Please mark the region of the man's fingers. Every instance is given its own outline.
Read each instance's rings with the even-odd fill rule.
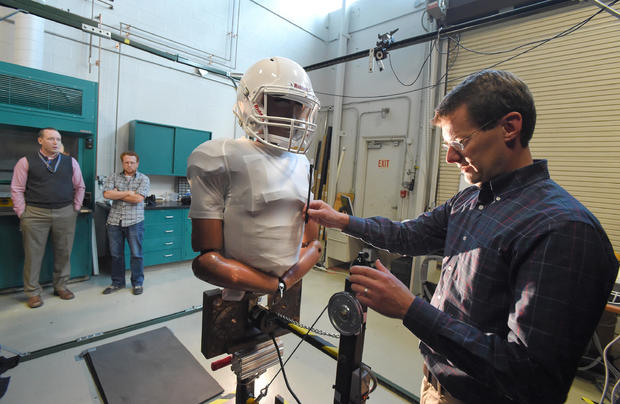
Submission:
[[[308,205],[311,210],[316,210],[321,208],[323,201],[319,200],[311,200]]]
[[[371,279],[382,279],[383,275],[383,272],[373,268],[365,266],[354,266],[350,268],[350,273],[353,275],[361,275],[367,277]]]
[[[361,295],[366,287],[360,284],[354,283],[351,286],[352,291],[357,295]]]
[[[363,304],[367,306],[372,303],[372,296],[371,298],[372,290],[372,286],[366,286],[359,284],[352,284],[351,288],[354,293],[356,298]]]
[[[352,284],[352,289],[356,292],[363,290],[364,287],[368,287],[371,283],[372,281],[370,278],[363,275],[354,275],[352,274],[349,278],[349,279]],[[358,290],[355,289],[360,289]]]
[[[378,258],[375,262],[375,265],[377,269],[383,272],[390,272],[388,268],[383,265],[379,259]]]

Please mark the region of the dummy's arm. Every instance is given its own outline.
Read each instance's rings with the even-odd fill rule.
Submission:
[[[223,257],[220,253],[223,247],[223,221],[218,219],[192,219],[192,246],[194,251],[209,251],[193,259],[192,267],[195,275],[201,280],[226,288],[264,293],[271,293],[278,290],[278,278],[235,260]],[[321,254],[321,244],[316,240],[319,226],[314,223],[309,223],[306,227],[303,238],[303,245],[307,245],[301,249],[299,261],[282,276],[287,288],[291,287],[303,277],[319,259]]]

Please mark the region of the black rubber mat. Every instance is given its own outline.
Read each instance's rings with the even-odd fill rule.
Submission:
[[[192,404],[202,403],[222,393],[224,389],[208,373],[167,327],[157,329],[103,345],[89,350],[84,356],[104,402],[111,404],[123,403],[132,404],[146,403],[153,404],[159,403]]]

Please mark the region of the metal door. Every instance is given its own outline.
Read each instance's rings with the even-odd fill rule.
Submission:
[[[405,150],[404,138],[390,138],[388,139],[367,139],[365,176],[364,181],[363,204],[362,212],[354,212],[362,217],[381,216],[395,220],[399,220],[400,192],[402,185],[403,165]]]

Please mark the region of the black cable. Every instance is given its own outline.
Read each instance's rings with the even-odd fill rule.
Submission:
[[[523,44],[507,50],[486,52],[482,51],[473,50],[464,46],[459,43],[457,45],[463,49],[470,52],[477,54],[484,55],[493,55],[512,52],[520,48],[531,45],[548,42],[550,40],[566,36],[570,34],[580,28],[592,19],[597,15],[604,10],[599,10],[598,12],[579,23],[551,37]],[[615,0],[608,4],[610,6],[615,4],[619,0]]]
[[[291,353],[285,362],[281,366],[281,368],[264,388],[260,390],[260,396],[261,398],[266,395],[269,387],[273,382],[280,372],[284,370],[284,367],[293,356],[296,351],[299,347],[305,340],[307,336],[314,327],[325,311],[329,307],[326,305],[313,323],[301,339],[300,341]]]
[[[549,38],[538,41],[536,41],[513,48],[515,50],[530,44],[535,44],[535,45],[515,55],[491,65],[484,69],[491,69],[533,50],[540,46],[547,43],[552,40],[569,35],[582,27],[605,10],[599,10],[591,16],[567,29]],[[432,84],[411,90],[395,93],[381,95],[361,96],[354,96],[321,92],[315,90],[315,93],[330,96],[355,99],[375,99],[391,97],[412,93],[441,85],[443,80],[447,75],[450,69],[448,68],[445,74],[434,84]],[[450,82],[459,81],[469,76],[469,74],[463,76],[447,79],[446,84]],[[466,50],[470,50],[460,45],[460,38],[456,40],[451,37],[447,38],[456,41],[457,50],[462,47]],[[620,0],[615,0],[608,4],[611,6]]]
[[[236,91],[238,87],[237,88],[237,84],[235,80],[235,79],[230,76],[226,76],[229,78],[233,85]]]
[[[429,15],[427,10],[425,9],[421,15],[421,19],[420,23],[422,27],[426,32],[430,32],[430,28],[427,28],[424,24],[424,17],[427,16],[430,23],[430,15]]]
[[[416,83],[420,76],[424,68],[424,67],[427,63],[432,55],[433,48],[435,45],[435,39],[431,44],[431,49],[430,47],[429,53],[424,60],[420,68],[416,77],[411,83],[407,84],[403,83],[397,75],[393,67],[392,62],[392,57],[391,53],[388,54],[389,60],[389,64],[392,72],[394,76],[400,84],[406,87],[409,87]]]
[[[278,345],[273,333],[271,333],[270,336],[274,344],[278,357],[280,363],[281,369],[287,388],[298,404],[301,404],[301,402],[293,391],[289,384],[284,368],[284,364],[283,364]]]
[[[602,9],[597,12],[588,18],[575,25],[564,31],[552,37],[546,39],[542,42],[531,47],[521,52],[506,59],[496,63],[486,68],[491,69],[501,64],[509,61],[515,58],[539,47],[553,40],[570,34],[576,31],[582,27],[600,13],[604,11]]]

